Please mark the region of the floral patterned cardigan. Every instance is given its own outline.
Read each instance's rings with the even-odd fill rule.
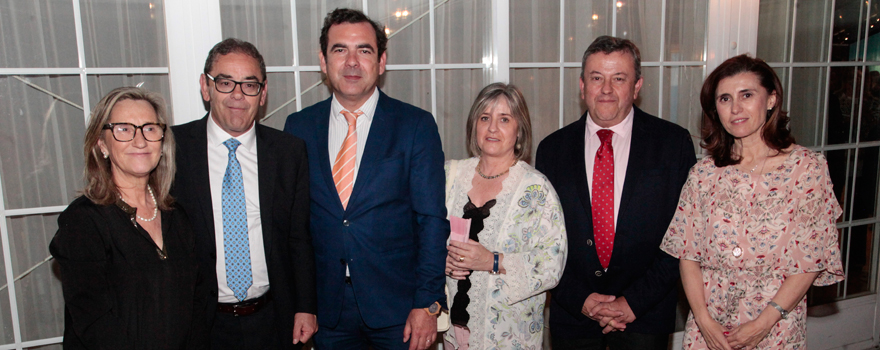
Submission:
[[[490,251],[496,251],[504,254],[503,265],[507,274],[492,275],[487,271],[474,271],[470,278],[472,286],[468,293],[470,301],[466,309],[470,316],[468,327],[470,331],[469,344],[470,349],[542,349],[546,292],[557,285],[565,266],[567,243],[563,214],[557,194],[547,178],[525,162],[520,161],[510,168],[509,176],[503,181],[501,192],[496,197],[497,202],[484,222],[484,229],[478,234],[480,243]],[[447,197],[446,204],[449,215],[462,216],[464,206],[469,200],[467,194],[472,188],[472,181],[479,158],[446,161]],[[447,284],[450,294],[450,302],[457,291],[457,280],[447,277]],[[444,337],[458,348],[453,331],[448,331]]]

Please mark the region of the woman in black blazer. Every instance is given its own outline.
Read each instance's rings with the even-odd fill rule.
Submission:
[[[167,129],[164,102],[159,95],[139,88],[123,87],[112,91],[100,101],[94,111],[86,133],[84,146],[86,187],[82,196],[74,200],[58,218],[59,228],[50,245],[50,251],[60,265],[65,307],[64,349],[190,349],[204,346],[206,334],[203,313],[207,292],[198,276],[192,230],[183,211],[176,207],[169,193],[174,173],[174,138]]]

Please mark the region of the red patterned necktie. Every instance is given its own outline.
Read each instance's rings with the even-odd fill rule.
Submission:
[[[612,143],[613,130],[605,129],[597,131],[601,144],[596,153],[593,171],[592,191],[591,198],[593,229],[597,252],[602,267],[607,269],[613,249],[614,235],[614,161]]]

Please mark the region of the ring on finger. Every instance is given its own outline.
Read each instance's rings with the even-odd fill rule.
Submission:
[[[459,256],[459,262],[463,262],[465,260],[464,256]]]

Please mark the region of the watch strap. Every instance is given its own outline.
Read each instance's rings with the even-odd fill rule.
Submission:
[[[781,319],[786,319],[789,313],[789,312],[773,301],[772,300],[767,304],[772,307],[776,309],[781,315]]]

